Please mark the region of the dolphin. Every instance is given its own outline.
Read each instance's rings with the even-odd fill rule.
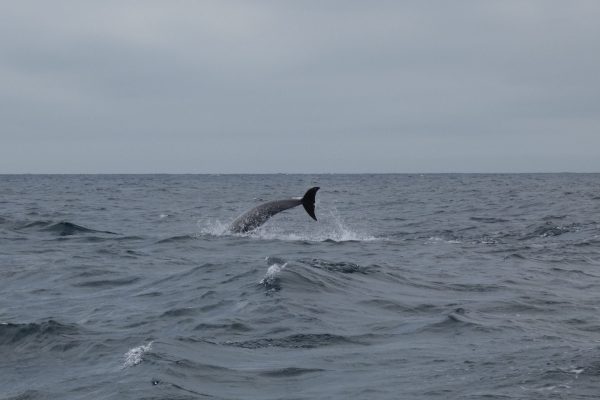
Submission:
[[[306,192],[302,198],[292,198],[288,199],[271,201],[260,205],[246,212],[233,221],[229,229],[233,233],[243,233],[254,230],[266,222],[272,216],[280,212],[297,206],[302,205],[308,214],[316,221],[315,211],[314,206],[316,193],[320,187],[313,187]]]

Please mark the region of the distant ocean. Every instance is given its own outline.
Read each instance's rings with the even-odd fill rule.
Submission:
[[[600,399],[600,174],[271,175],[0,175],[0,399],[497,399]],[[318,186],[315,223],[301,207],[282,212],[252,234],[230,234],[226,228],[239,214],[264,201],[300,196],[311,186]]]

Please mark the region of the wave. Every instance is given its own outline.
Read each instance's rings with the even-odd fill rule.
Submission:
[[[305,348],[305,349],[344,344],[359,344],[359,343],[345,336],[325,333],[326,334],[296,334],[280,338],[265,338],[240,342],[227,342],[223,344],[232,346],[250,349],[256,349],[270,347],[293,348]]]
[[[240,321],[236,320],[231,322],[213,323],[208,323],[204,322],[197,325],[192,329],[195,331],[209,331],[214,330],[226,332],[230,333],[249,332],[253,329],[248,325]]]
[[[543,238],[550,237],[559,236],[566,233],[572,232],[577,230],[577,228],[574,224],[570,225],[565,225],[561,226],[555,224],[548,220],[546,223],[540,226],[535,226],[530,233],[526,234],[523,238],[524,240],[528,239],[537,238]]]
[[[16,228],[17,230],[22,229],[34,228],[39,227],[45,227],[53,223],[51,222],[53,221],[45,221],[39,220],[41,221],[35,221],[27,223],[21,224],[17,224]]]
[[[476,283],[461,283],[463,284],[455,283],[450,283],[438,282],[445,290],[449,290],[461,292],[489,292],[501,290],[505,288],[504,286],[496,284]]]
[[[509,220],[500,218],[490,217],[470,217],[470,220],[478,222],[488,223],[492,224],[493,223],[498,223],[509,222]]]
[[[441,321],[432,323],[423,327],[418,331],[425,332],[446,332],[455,334],[469,330],[486,333],[501,330],[507,326],[494,326],[470,315],[468,311],[461,307],[459,307],[450,313]]]
[[[156,242],[160,244],[165,243],[171,243],[184,242],[192,240],[194,240],[197,238],[193,235],[177,235],[175,236],[174,236],[159,240],[159,241]]]
[[[39,220],[30,222],[24,224],[20,224],[15,227],[16,230],[28,230],[36,227],[39,231],[50,232],[62,236],[70,236],[78,234],[91,233],[96,233],[116,235],[115,232],[91,229],[71,222],[65,221],[56,222],[50,221]]]
[[[13,396],[3,398],[3,400],[28,400],[47,399],[51,397],[46,393],[40,391],[29,389],[28,390]]]
[[[95,288],[110,287],[114,287],[130,285],[139,281],[141,279],[138,277],[123,277],[125,278],[110,279],[106,279],[87,281],[76,283],[72,286],[79,287],[90,287]]]
[[[294,287],[297,289],[314,291],[319,290],[324,290],[328,291],[337,289],[344,290],[347,286],[349,281],[341,274],[370,274],[378,265],[372,265],[365,267],[354,263],[342,261],[338,262],[315,258],[303,258],[292,261],[288,261],[277,257],[266,257],[268,267],[263,277],[258,283],[267,289],[268,293],[278,291],[282,289],[284,282],[286,286]]]
[[[319,373],[325,371],[325,370],[318,368],[308,368],[290,367],[286,367],[288,368],[283,368],[264,371],[259,374],[270,377],[294,377],[303,375],[311,373]]]
[[[69,222],[60,222],[49,225],[41,230],[57,233],[61,236],[68,236],[77,234],[82,233],[94,233],[117,234],[113,232],[97,230],[92,229],[88,228]]]
[[[417,315],[421,315],[425,313],[437,312],[441,311],[442,307],[432,304],[427,303],[421,304],[412,304],[390,299],[376,298],[372,299],[364,300],[358,302],[359,304],[374,308],[379,312],[384,311],[388,311],[396,313],[398,315],[399,313]]]
[[[366,274],[370,268],[361,266],[357,264],[349,262],[333,262],[321,259],[314,258],[312,259],[304,259],[298,260],[312,267],[316,268],[334,272],[338,272],[346,274],[359,273]]]
[[[38,323],[0,323],[0,346],[21,346],[51,344],[51,350],[64,351],[80,343],[73,338],[81,332],[78,326],[73,324],[64,324],[50,319],[50,320]]]

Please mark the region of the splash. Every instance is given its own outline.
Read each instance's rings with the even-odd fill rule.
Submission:
[[[140,364],[143,358],[144,354],[150,350],[152,345],[153,341],[152,341],[147,344],[132,348],[124,355],[124,362],[122,366],[122,370],[123,369],[134,366]]]
[[[288,226],[284,227],[276,221],[271,221],[254,231],[245,233],[233,233],[229,231],[229,223],[224,223],[218,220],[198,221],[198,225],[200,230],[200,235],[222,236],[245,237],[256,239],[269,240],[297,241],[318,242],[329,241],[336,242],[359,241],[377,241],[382,239],[366,233],[357,231],[348,227],[339,215],[336,210],[330,210],[319,217],[319,223],[308,226],[304,225],[301,231],[290,231]],[[310,232],[306,230],[310,228]]]
[[[343,225],[338,225],[334,226],[328,226],[312,232],[289,232],[277,227],[261,228],[249,236],[267,240],[301,241],[318,242],[330,241],[335,242],[360,241],[370,241],[381,240],[373,236],[354,231]]]
[[[231,232],[229,230],[229,223],[225,223],[218,220],[205,220],[207,221],[199,220],[197,224],[200,230],[199,232],[201,235],[222,236],[227,235],[231,235]]]

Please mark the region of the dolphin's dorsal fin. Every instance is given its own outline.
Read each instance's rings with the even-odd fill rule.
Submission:
[[[309,189],[302,198],[301,203],[308,214],[316,221],[317,221],[317,219],[315,215],[315,200],[316,192],[321,188],[317,187],[312,187],[314,188]]]

